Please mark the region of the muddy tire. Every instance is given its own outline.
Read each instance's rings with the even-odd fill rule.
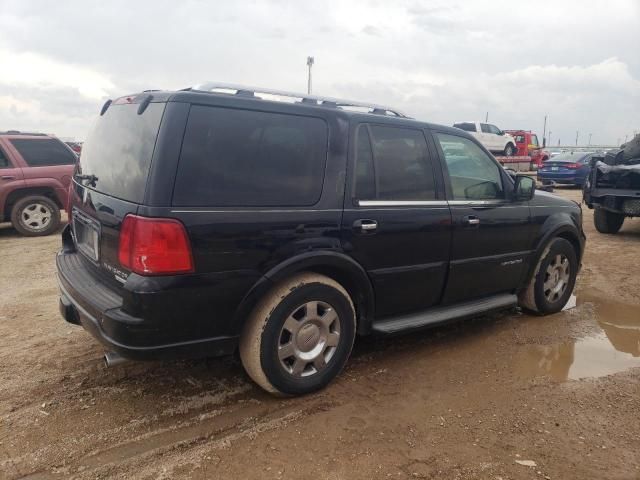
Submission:
[[[271,393],[289,395],[301,395],[322,389],[336,377],[343,368],[351,352],[356,332],[355,311],[350,297],[344,288],[332,279],[315,273],[300,273],[279,284],[260,301],[245,324],[240,340],[240,354],[243,365],[249,376],[260,386]]]
[[[505,147],[503,152],[504,156],[511,156],[513,155],[515,151],[515,147],[512,143],[508,143]]]
[[[547,245],[539,259],[533,274],[526,288],[519,294],[519,305],[526,310],[542,315],[553,314],[563,309],[573,291],[577,277],[578,265],[577,255],[573,246],[569,241],[561,238],[555,238]]]
[[[618,232],[622,226],[624,221],[624,215],[606,210],[602,208],[596,207],[594,213],[594,224],[597,231],[601,233],[610,234],[614,234]]]
[[[16,202],[12,209],[11,216],[11,220],[14,227],[19,233],[25,236],[43,236],[48,235],[54,232],[59,228],[61,219],[59,207],[50,198],[38,195],[33,195],[22,198]]]

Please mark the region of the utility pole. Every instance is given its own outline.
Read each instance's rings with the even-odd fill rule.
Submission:
[[[546,144],[546,135],[547,119],[547,115],[545,115],[544,118],[543,135],[543,143]]]
[[[312,67],[314,63],[314,57],[310,56],[307,57],[308,75],[308,94],[312,94]]]
[[[578,145],[579,131],[576,131],[576,138],[575,143],[576,147]]]
[[[485,117],[485,123],[488,123],[488,112],[487,110]]]
[[[588,147],[589,145],[590,147],[591,143],[592,133],[589,133]]]

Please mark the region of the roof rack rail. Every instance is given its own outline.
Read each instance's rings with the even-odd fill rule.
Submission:
[[[24,132],[16,130],[10,130],[6,131],[0,131],[0,134],[9,135],[16,135],[35,136],[47,136],[49,135],[45,133],[33,132]]]
[[[291,92],[255,87],[215,82],[207,82],[196,85],[192,87],[183,89],[183,91],[192,91],[212,93],[224,93],[259,99],[278,101],[286,101],[298,103],[306,105],[330,107],[345,109],[356,109],[363,108],[368,110],[368,113],[405,118],[410,118],[397,109],[380,105],[364,102],[343,99]]]

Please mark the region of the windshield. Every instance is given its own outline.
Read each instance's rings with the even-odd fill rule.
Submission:
[[[115,197],[136,203],[141,203],[144,197],[146,182],[157,135],[165,103],[151,103],[142,114],[137,115],[139,104],[113,105],[98,119],[83,146],[78,172],[82,176],[75,179],[90,188]]]

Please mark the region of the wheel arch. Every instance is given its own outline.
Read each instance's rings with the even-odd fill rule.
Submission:
[[[36,187],[22,187],[15,189],[8,194],[5,202],[4,211],[4,218],[11,218],[11,213],[14,205],[22,198],[33,195],[41,195],[51,200],[57,205],[59,209],[65,209],[57,195],[54,187],[48,186],[38,186]]]
[[[290,258],[267,271],[250,290],[244,298],[236,311],[234,325],[235,333],[241,333],[246,320],[261,298],[278,283],[297,273],[305,271],[317,273],[331,278],[343,286],[350,296],[356,310],[357,333],[362,335],[369,334],[374,311],[374,290],[364,268],[344,253],[323,251],[324,252],[309,252]]]
[[[567,219],[554,219],[550,217],[543,227],[543,233],[537,242],[533,257],[524,280],[525,286],[534,273],[540,257],[545,249],[554,238],[562,238],[570,242],[574,248],[579,266],[581,262],[583,251],[582,244],[579,231],[567,215]]]

